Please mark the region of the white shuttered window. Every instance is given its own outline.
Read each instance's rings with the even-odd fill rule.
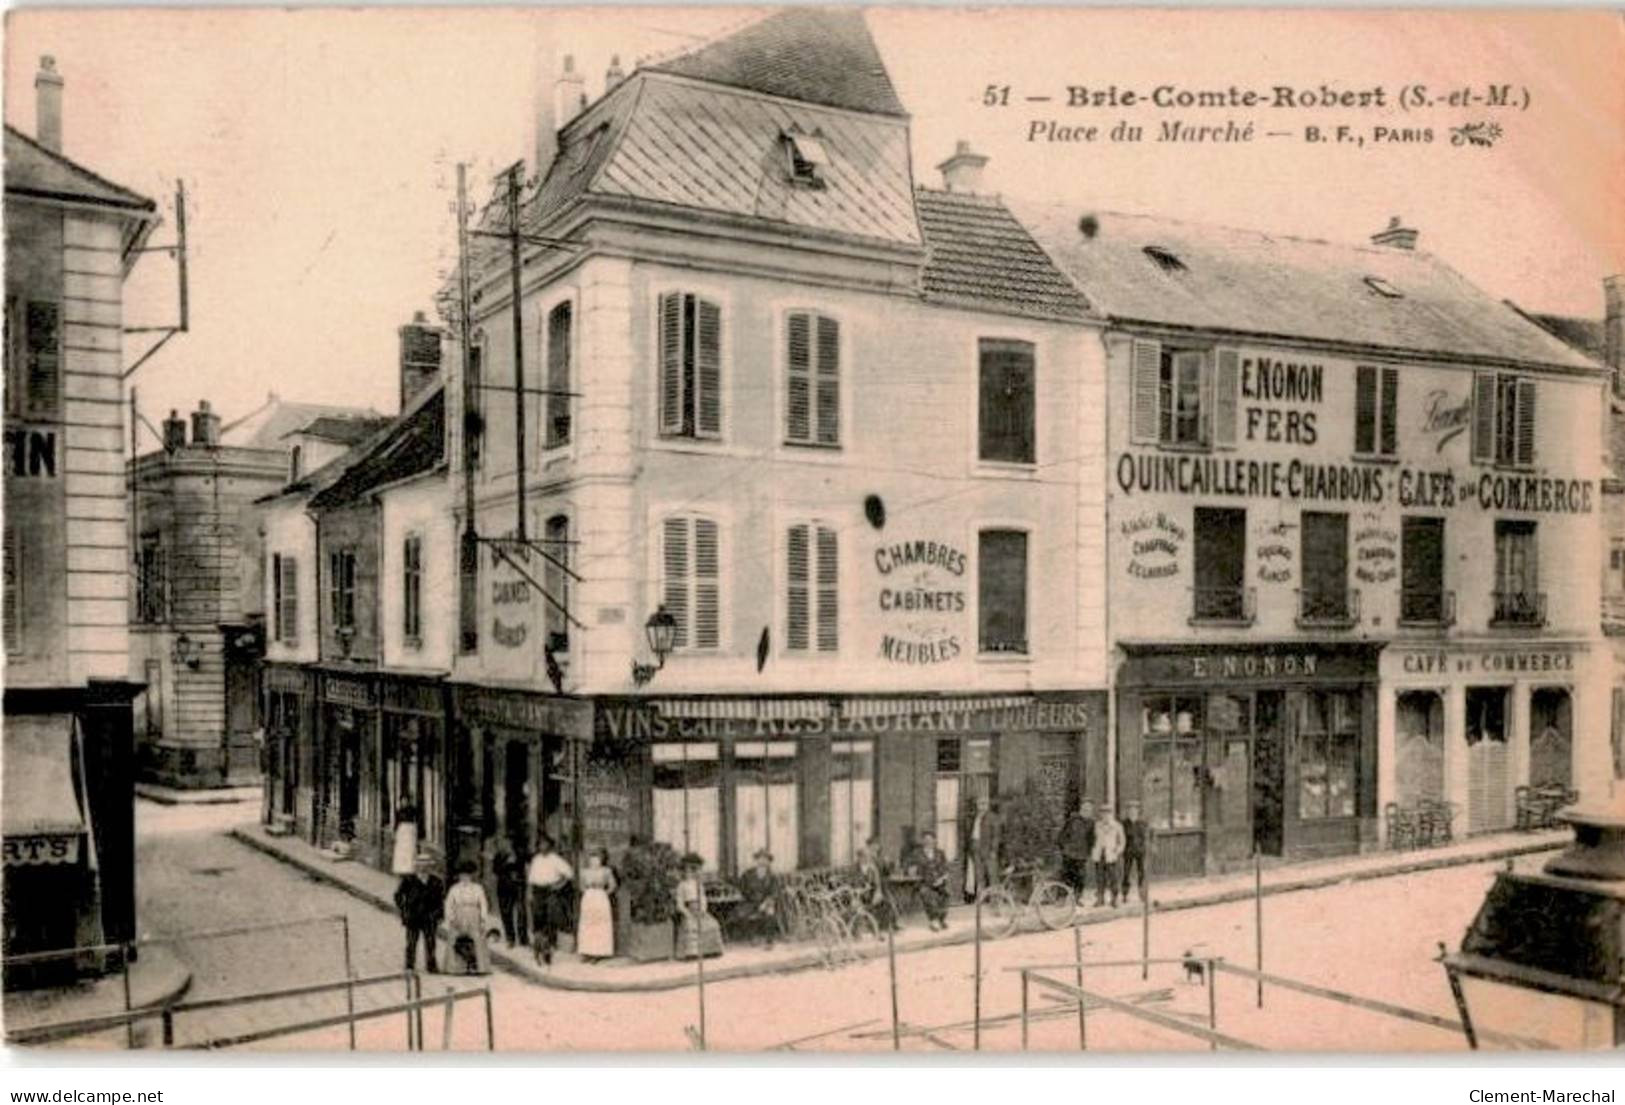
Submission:
[[[678,625],[673,646],[677,649],[717,649],[720,645],[720,562],[718,525],[714,520],[695,516],[675,516],[664,519],[662,530],[663,603]]]
[[[840,445],[840,360],[839,323],[833,318],[809,312],[796,312],[788,315],[786,330],[786,439],[788,443],[834,447]]]
[[[1234,448],[1237,444],[1241,357],[1236,349],[1221,348],[1209,350],[1171,349],[1156,341],[1134,341],[1130,364],[1132,376],[1130,429],[1132,442],[1193,449]]]
[[[665,436],[716,438],[721,436],[722,407],[721,388],[721,312],[717,304],[690,293],[669,293],[659,298],[660,430]]]
[[[835,529],[811,523],[792,525],[787,532],[787,593],[786,648],[791,651],[837,652],[839,645],[839,624],[838,541]]]

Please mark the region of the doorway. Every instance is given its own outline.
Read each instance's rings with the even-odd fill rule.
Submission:
[[[1554,785],[1568,789],[1572,781],[1572,703],[1569,689],[1562,687],[1543,687],[1532,690],[1530,701],[1530,753],[1528,783],[1535,787]]]
[[[508,740],[503,746],[503,827],[518,856],[530,856],[536,844],[535,828],[530,809],[530,773],[531,745],[526,741]]]
[[[1211,694],[1207,701],[1205,765],[1204,769],[1206,818],[1209,826],[1208,843],[1210,869],[1226,870],[1250,858],[1254,848],[1253,771],[1251,745],[1253,714],[1252,696],[1244,694]]]
[[[1469,792],[1467,828],[1469,833],[1496,831],[1510,827],[1509,793],[1508,687],[1469,687],[1466,691],[1466,733]]]
[[[360,802],[360,737],[354,714],[347,711],[339,719],[340,776],[339,797],[339,829],[341,839],[354,839]]]
[[[1284,854],[1284,814],[1285,776],[1284,737],[1285,697],[1281,691],[1259,691],[1255,700],[1252,790],[1252,844],[1257,853],[1262,856],[1279,857]]]

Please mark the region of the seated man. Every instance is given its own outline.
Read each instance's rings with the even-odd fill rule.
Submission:
[[[937,845],[933,831],[925,830],[919,834],[919,842],[910,865],[912,871],[919,879],[918,895],[930,929],[934,931],[946,930],[949,866],[944,852]]]
[[[738,885],[743,899],[739,910],[737,924],[742,933],[752,940],[772,947],[779,933],[777,910],[778,902],[779,880],[771,868],[772,856],[765,848],[754,853],[754,865],[739,878]]]

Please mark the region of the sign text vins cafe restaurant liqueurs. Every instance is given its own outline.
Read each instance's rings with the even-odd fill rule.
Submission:
[[[1595,509],[1594,486],[1590,480],[1471,470],[1464,471],[1367,463],[1319,463],[1297,457],[1287,460],[1125,450],[1115,463],[1115,481],[1124,494],[1178,494],[1375,505],[1393,501],[1406,508],[1505,510],[1548,513],[1589,514]],[[1236,367],[1241,408],[1235,431],[1243,442],[1312,447],[1320,440],[1319,407],[1324,397],[1324,366],[1242,357]],[[1423,429],[1439,450],[1470,428],[1471,402],[1434,388],[1423,399]]]

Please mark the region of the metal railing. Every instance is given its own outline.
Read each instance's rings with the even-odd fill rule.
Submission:
[[[1490,625],[1495,626],[1544,626],[1547,619],[1547,596],[1545,592],[1522,591],[1498,591],[1492,592],[1492,613]]]
[[[1345,587],[1338,589],[1304,588],[1298,590],[1298,605],[1297,624],[1301,627],[1334,628],[1351,628],[1359,622],[1361,605],[1359,589]]]
[[[1229,587],[1191,587],[1193,603],[1190,623],[1194,625],[1207,624],[1236,624],[1251,625],[1256,619],[1256,596],[1253,588],[1242,586]]]
[[[1399,624],[1403,626],[1430,627],[1446,627],[1456,624],[1456,597],[1454,591],[1435,588],[1401,590]]]

